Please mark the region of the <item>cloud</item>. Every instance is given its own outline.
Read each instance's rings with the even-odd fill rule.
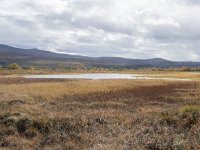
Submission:
[[[198,0],[182,0],[183,3],[188,4],[195,5],[199,5],[200,3],[200,1]],[[181,0],[180,1],[181,3]]]
[[[79,54],[91,56],[121,56],[131,58],[152,58],[159,57],[174,60],[188,60],[199,61],[200,55],[200,2],[196,0],[147,0],[133,1],[129,0],[125,1],[119,0],[44,0],[0,0],[0,43],[11,45],[24,48],[37,48],[74,54]]]

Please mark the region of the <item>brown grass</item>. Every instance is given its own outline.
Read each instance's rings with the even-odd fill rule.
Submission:
[[[121,149],[199,149],[199,132],[199,111],[195,108],[199,108],[200,84],[198,81],[190,82],[172,81],[124,80],[74,80],[52,79],[34,79],[12,78],[0,79],[0,148],[15,149]],[[193,101],[192,105],[184,105]],[[190,112],[185,112],[186,109],[190,109]]]

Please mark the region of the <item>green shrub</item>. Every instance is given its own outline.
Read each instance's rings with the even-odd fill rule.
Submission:
[[[12,70],[17,70],[22,68],[17,64],[15,63],[11,63],[13,64],[9,64],[7,67],[7,69]]]
[[[191,104],[187,104],[179,108],[179,111],[180,123],[183,128],[189,128],[189,129],[193,127],[191,126],[198,124],[200,115],[200,104],[196,103],[189,103]]]
[[[198,124],[200,115],[200,104],[196,103],[192,103],[181,106],[177,111],[167,112],[169,111],[161,113],[160,117],[161,117],[160,121],[160,125],[166,125],[176,127],[182,129],[191,129],[194,125]]]
[[[181,113],[194,112],[200,112],[200,104],[196,103],[189,103],[191,104],[187,104],[179,108],[179,112]]]

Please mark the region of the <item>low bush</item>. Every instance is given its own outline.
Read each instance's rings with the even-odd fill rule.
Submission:
[[[13,63],[11,65],[10,63],[7,67],[7,69],[12,70],[17,70],[21,69],[21,66],[17,65],[19,64]]]
[[[187,104],[179,108],[179,112],[181,113],[185,113],[196,112],[200,112],[200,104],[198,103],[191,103]]]

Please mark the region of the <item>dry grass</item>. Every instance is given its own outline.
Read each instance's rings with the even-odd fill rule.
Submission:
[[[170,81],[126,80],[62,80],[9,78],[0,81],[0,148],[9,149],[103,149],[153,149],[199,149],[200,131],[199,105],[200,89],[200,82],[196,81],[192,82]]]
[[[70,94],[85,94],[93,92],[100,92],[113,91],[121,89],[132,88],[136,88],[140,86],[144,86],[161,85],[165,83],[166,82],[159,82],[145,81],[143,82],[135,80],[136,81],[126,80],[65,80],[53,79],[49,81],[49,79],[45,80],[46,79],[34,79],[32,82],[32,79],[24,79],[18,78],[20,79],[15,79],[12,81],[13,79],[4,79],[0,87],[1,96],[2,96],[4,100],[7,98],[9,99],[18,98],[26,96],[27,98],[31,98],[37,96],[42,96],[42,97],[47,99],[59,97],[65,94],[65,95]],[[1,79],[0,82],[1,83]]]

